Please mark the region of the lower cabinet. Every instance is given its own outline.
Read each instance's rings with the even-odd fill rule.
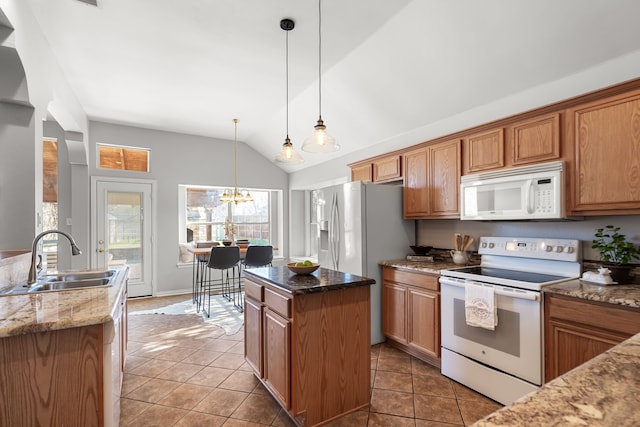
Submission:
[[[391,343],[411,354],[429,363],[439,366],[440,362],[440,297],[439,276],[427,273],[411,272],[390,267],[383,267],[382,300],[383,333]]]
[[[267,282],[248,276],[245,280],[245,360],[266,388],[299,426],[312,426],[321,424],[368,405],[370,388],[370,287],[365,286],[298,295],[293,295]]]
[[[640,332],[640,310],[607,303],[589,301],[577,298],[545,294],[545,383],[565,373],[611,348],[630,337]]]
[[[115,304],[113,320],[100,324],[24,334],[0,338],[0,426],[27,426],[110,427],[119,425],[120,398],[127,344],[126,284],[122,284],[123,290]],[[49,298],[66,297],[69,293],[52,293],[47,294]],[[39,293],[33,300],[48,298]]]

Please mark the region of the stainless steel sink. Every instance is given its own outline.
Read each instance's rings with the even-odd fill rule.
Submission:
[[[42,283],[38,283],[32,286],[27,292],[36,292],[61,290],[107,286],[111,284],[109,278],[94,278],[75,280],[65,278],[65,280],[59,281],[49,281]]]
[[[77,271],[63,272],[51,275],[47,275],[43,276],[43,280],[47,282],[66,282],[81,281],[89,279],[110,279],[114,274],[116,270],[79,270]]]

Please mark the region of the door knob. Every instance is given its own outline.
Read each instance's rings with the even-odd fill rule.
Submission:
[[[100,253],[104,253],[105,251],[105,249],[101,248],[99,248],[98,251]]]

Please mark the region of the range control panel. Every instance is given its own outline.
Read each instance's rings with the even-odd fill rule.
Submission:
[[[486,255],[494,255],[541,259],[576,262],[580,260],[581,253],[580,240],[570,239],[538,238],[491,237],[480,237],[478,254]]]

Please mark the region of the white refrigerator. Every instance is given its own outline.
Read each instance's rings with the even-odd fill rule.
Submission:
[[[415,220],[403,220],[402,197],[402,187],[397,185],[388,185],[368,183],[357,181],[312,191],[311,198],[312,211],[311,216],[312,228],[317,234],[315,240],[319,263],[323,267],[370,278],[377,282],[371,286],[371,343],[375,344],[385,341],[382,331],[382,288],[381,267],[378,263],[382,260],[404,259],[415,241]]]

